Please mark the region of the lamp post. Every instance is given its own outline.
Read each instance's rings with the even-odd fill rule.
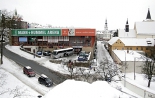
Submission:
[[[125,64],[124,69],[125,67],[124,79],[124,88],[126,85],[126,51],[124,51],[125,53]]]
[[[135,79],[135,63],[136,57],[134,57],[134,81]]]
[[[138,57],[134,57],[134,81],[136,79],[135,70],[136,70],[135,65],[136,62],[135,62],[137,58],[141,59]]]
[[[33,50],[34,56],[35,59],[36,46],[36,38],[31,38],[31,41],[32,39],[35,43],[35,49]]]

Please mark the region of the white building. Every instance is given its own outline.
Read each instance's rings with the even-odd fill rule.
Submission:
[[[146,57],[135,51],[129,50],[130,51],[124,50],[113,50],[113,52],[112,57],[115,62],[117,62],[117,64],[121,72],[122,70],[123,74],[124,72],[131,73],[129,72],[141,73],[142,69],[142,67],[144,64],[146,60]]]
[[[108,29],[107,18],[105,21],[105,25],[103,33],[103,40],[110,40],[111,39],[113,35]]]

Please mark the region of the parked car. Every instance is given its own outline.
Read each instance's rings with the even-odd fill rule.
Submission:
[[[51,56],[51,51],[44,51],[43,54],[45,56]]]
[[[23,73],[30,77],[35,77],[36,74],[34,70],[29,66],[25,66],[24,68],[23,66]]]
[[[49,79],[46,75],[42,74],[41,75],[38,79],[38,82],[41,84],[45,85],[47,87],[51,87],[53,84],[52,80]]]
[[[42,51],[37,51],[38,56],[39,55],[42,55]]]
[[[88,57],[90,55],[84,51],[81,51],[79,54],[79,56],[83,56]]]
[[[78,61],[87,61],[87,57],[83,56],[79,56],[78,59]]]

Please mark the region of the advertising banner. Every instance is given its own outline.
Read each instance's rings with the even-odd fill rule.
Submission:
[[[17,30],[12,30],[11,32],[12,36],[61,36],[61,29],[15,29]]]
[[[96,30],[94,29],[62,29],[62,36],[95,36],[96,32]]]
[[[96,32],[96,30],[94,29],[75,29],[75,36],[95,36]]]
[[[75,36],[75,29],[71,28],[67,29],[62,29],[62,36]]]

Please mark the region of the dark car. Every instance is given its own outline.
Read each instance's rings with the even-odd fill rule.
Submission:
[[[87,61],[87,57],[85,56],[79,56],[78,59],[78,61]]]
[[[88,57],[90,55],[84,51],[81,51],[79,54],[79,56],[83,56]]]
[[[37,55],[42,55],[42,51],[37,51]]]
[[[43,54],[45,56],[51,56],[51,51],[44,51]]]
[[[50,87],[54,84],[53,83],[46,75],[42,74],[41,75],[38,79],[38,82],[41,84],[45,85],[46,87]]]
[[[23,66],[23,73],[30,77],[35,77],[36,74],[34,70],[29,66],[25,66],[24,68]]]

